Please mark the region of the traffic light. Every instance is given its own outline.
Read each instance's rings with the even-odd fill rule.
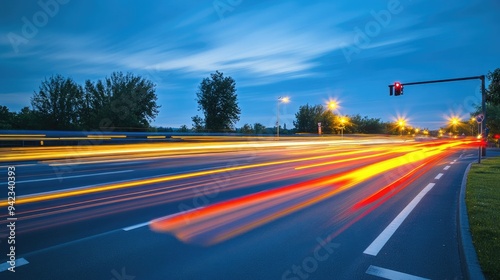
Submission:
[[[397,96],[402,95],[403,93],[403,85],[399,82],[395,82],[394,85],[394,95]]]

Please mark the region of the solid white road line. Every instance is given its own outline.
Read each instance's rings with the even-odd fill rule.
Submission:
[[[70,176],[64,177],[48,178],[44,179],[28,180],[20,181],[16,181],[16,184],[26,183],[39,182],[43,181],[60,180],[69,179],[86,177],[97,176],[108,175],[113,174],[126,173],[134,171],[135,170],[123,170],[121,171],[106,172],[100,173],[91,174],[81,175]],[[6,182],[2,184],[7,184]]]
[[[435,183],[429,183],[398,215],[384,230],[365,250],[363,253],[370,255],[376,256],[382,248],[387,242],[403,222],[406,218],[417,205],[420,201],[426,194],[428,192],[434,187]]]
[[[444,167],[443,170],[447,170],[452,166],[447,165],[449,166]]]
[[[29,263],[26,259],[22,258],[17,258],[15,262],[15,266],[16,268],[20,266],[25,265]],[[0,264],[0,272],[7,271],[11,266],[8,261]]]
[[[435,178],[437,180],[439,180],[444,174],[443,173],[439,173]]]
[[[371,265],[370,266],[365,273],[376,276],[387,279],[396,280],[425,280],[429,278],[424,278],[404,273]]]

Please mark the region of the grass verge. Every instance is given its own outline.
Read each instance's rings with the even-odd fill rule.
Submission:
[[[481,164],[473,164],[468,175],[466,194],[466,202],[473,242],[477,253],[480,264],[484,274],[487,279],[499,279],[500,275],[500,156],[483,160]]]

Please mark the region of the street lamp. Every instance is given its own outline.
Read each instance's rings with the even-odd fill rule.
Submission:
[[[335,114],[334,110],[335,111],[336,109],[339,116],[341,115],[341,114],[338,109],[339,107],[339,102],[336,100],[330,100],[328,103],[328,108],[331,109],[333,114]],[[341,116],[340,118],[341,128],[341,139],[343,139],[343,131],[345,127],[345,123],[348,121],[346,117]]]
[[[458,117],[452,117],[450,120],[450,122],[453,127],[453,131],[456,132],[457,132],[456,127],[459,124],[460,120]]]
[[[277,130],[277,140],[279,140],[279,108],[279,104],[282,103],[287,103],[291,100],[290,99],[289,97],[281,97],[281,95],[278,99],[277,106],[277,120],[276,124]]]
[[[472,116],[469,122],[471,129],[471,136],[474,136],[474,125],[476,121],[477,120],[473,117]]]
[[[341,117],[340,121],[341,123],[341,139],[343,139],[343,131],[345,127],[345,122],[346,124],[347,120],[345,117]]]
[[[335,110],[338,106],[338,105],[337,101],[333,100],[328,103],[328,107],[332,110]]]
[[[405,120],[403,119],[399,119],[398,122],[398,124],[400,128],[400,136],[402,136],[405,124]]]

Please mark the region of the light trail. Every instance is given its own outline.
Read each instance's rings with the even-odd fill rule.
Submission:
[[[423,167],[437,156],[451,148],[463,145],[465,142],[442,142],[438,145],[422,145],[420,150],[410,152],[404,155],[388,159],[336,175],[324,177],[284,187],[215,204],[186,214],[152,221],[149,226],[153,231],[164,232],[171,232],[179,239],[185,242],[207,245],[212,245],[226,240],[282,217],[329,198],[353,187],[363,182],[400,166],[402,162],[406,164],[419,163],[419,167]],[[304,197],[305,193],[313,194]]]
[[[235,166],[233,167],[220,168],[209,170],[193,172],[139,180],[133,180],[128,182],[124,182],[84,188],[79,188],[75,190],[64,190],[47,193],[19,196],[16,201],[18,205],[22,204],[38,202],[84,195],[135,187],[151,184],[163,183],[176,180],[192,178],[229,172],[262,167],[268,167],[278,165],[294,163],[322,159],[338,156],[334,154],[335,155],[325,155],[294,159],[273,161],[253,164]],[[7,201],[0,202],[0,207],[4,207],[8,205]]]
[[[92,145],[70,146],[62,148],[60,147],[40,147],[18,148],[4,148],[0,149],[0,162],[32,161],[53,159],[56,158],[82,158],[95,156],[112,155],[139,154],[148,153],[158,155],[163,155],[192,152],[233,151],[237,149],[246,150],[285,147],[311,146],[338,145],[338,141],[328,140],[313,140],[303,141],[263,141],[218,143],[213,142],[195,143],[174,142],[160,143],[134,144],[118,145]],[[99,140],[99,136],[95,139]]]
[[[59,190],[46,194],[18,196],[15,204],[30,204],[19,213],[25,222],[18,229],[23,230],[35,230],[143,208],[191,199],[197,196],[201,188],[206,195],[262,185],[279,184],[286,180],[303,181],[305,177],[317,177],[303,182],[258,193],[251,199],[246,200],[250,195],[227,201],[210,200],[211,206],[176,217],[183,223],[169,224],[166,228],[163,219],[156,220],[152,227],[159,231],[172,233],[185,242],[197,243],[207,245],[218,243],[322,201],[393,169],[410,164],[414,167],[431,163],[433,156],[442,154],[449,149],[461,146],[474,145],[475,142],[459,142],[438,141],[426,143],[394,143],[390,145],[361,146],[355,145],[325,147],[325,142],[316,146],[299,145],[303,150],[281,148],[295,148],[294,143],[281,144],[273,149],[265,150],[260,148],[271,146],[262,145],[256,148],[246,143],[246,148],[228,149],[234,143],[218,145],[224,149],[202,149],[198,143],[192,146],[200,150],[187,150],[180,156],[165,150],[164,154],[174,158],[183,157],[187,166],[197,160],[198,154],[202,153],[228,151],[232,156],[254,149],[258,151],[253,157],[264,162],[245,164],[241,160],[234,166],[149,178],[137,179],[126,182],[106,184],[69,191]],[[161,152],[150,151],[148,156],[145,152],[121,154],[95,154],[74,160],[86,160],[94,163],[111,161],[160,160],[164,157]],[[381,200],[389,199],[389,191],[404,184],[411,179],[401,181],[391,187],[383,187],[374,197],[366,196],[364,203],[358,204],[358,208],[351,209],[351,214]],[[64,165],[66,160],[46,160],[48,164]],[[221,161],[227,153],[217,153],[217,161]],[[221,185],[216,185],[217,178],[223,178],[225,183]],[[225,208],[215,206],[234,201]],[[0,206],[7,206],[7,201],[0,201]],[[283,157],[278,160],[267,161],[277,156]],[[148,149],[152,149],[156,146],[147,144]],[[326,172],[321,178],[317,178],[318,174]],[[84,196],[97,193],[99,196]],[[159,162],[155,163],[159,166],[165,163]],[[67,200],[76,196],[77,200]],[[351,170],[353,166],[362,166]],[[44,153],[52,149],[44,149]]]

